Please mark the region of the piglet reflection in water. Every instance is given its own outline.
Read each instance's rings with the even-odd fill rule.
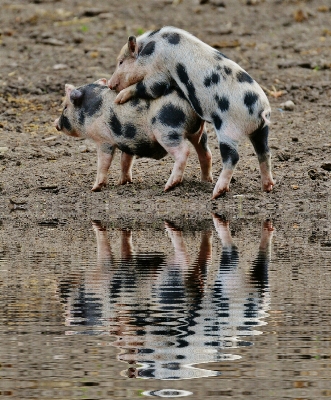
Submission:
[[[213,231],[201,231],[200,245],[195,261],[191,263],[182,232],[169,222],[165,222],[165,229],[173,247],[173,255],[158,251],[135,252],[133,246],[132,231],[119,231],[121,238],[121,256],[117,259],[113,254],[106,230],[97,222],[92,223],[97,241],[97,268],[72,285],[62,281],[61,294],[66,310],[66,324],[70,326],[84,326],[84,334],[97,334],[101,328],[117,338],[112,344],[120,349],[119,360],[129,363],[130,367],[124,375],[149,379],[186,379],[215,376],[220,372],[200,368],[201,364],[239,359],[234,348],[253,345],[247,338],[262,333],[259,327],[263,325],[269,307],[268,274],[273,227],[270,221],[263,222],[258,254],[248,273],[239,267],[239,252],[231,237],[228,221],[214,213],[213,220],[215,229],[222,244],[222,253],[219,262],[213,263],[212,256]]]

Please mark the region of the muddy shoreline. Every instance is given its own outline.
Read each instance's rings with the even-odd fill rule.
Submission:
[[[212,212],[224,213],[232,218],[271,218],[286,221],[286,215],[311,216],[315,221],[328,219],[330,210],[331,139],[330,132],[331,108],[331,34],[329,27],[331,4],[313,0],[305,2],[268,0],[254,2],[238,1],[185,1],[179,2],[146,0],[135,3],[129,2],[86,1],[82,2],[40,0],[32,2],[3,1],[0,24],[0,218],[3,223],[47,223],[58,225],[78,220],[85,224],[94,219],[125,226],[139,222],[147,225],[169,219],[176,220],[182,227],[195,221],[209,220]],[[130,33],[137,34],[165,25],[173,25],[188,30],[224,53],[245,68],[261,85],[267,93],[272,109],[270,141],[274,176],[277,182],[273,193],[261,193],[258,163],[252,147],[248,141],[240,144],[240,159],[229,194],[211,202],[212,190],[222,166],[213,128],[208,124],[209,144],[213,154],[213,183],[200,183],[197,157],[192,150],[182,185],[167,193],[162,190],[173,165],[169,156],[159,161],[144,159],[136,160],[133,171],[133,184],[118,187],[119,167],[119,153],[110,169],[108,187],[98,194],[90,192],[96,173],[96,148],[91,141],[73,139],[57,132],[51,123],[60,113],[65,82],[80,85],[111,75],[114,68],[116,55]],[[282,104],[289,100],[294,102],[294,111],[287,111]]]

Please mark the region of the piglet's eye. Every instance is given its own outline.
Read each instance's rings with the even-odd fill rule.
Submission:
[[[120,62],[119,60],[119,65],[122,65],[123,64],[123,60],[121,60]]]

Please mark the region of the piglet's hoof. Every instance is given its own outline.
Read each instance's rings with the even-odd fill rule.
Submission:
[[[213,192],[212,200],[214,200],[222,196],[225,196],[226,193],[230,191],[229,187],[227,187],[229,186],[218,189],[215,188]]]
[[[128,101],[132,96],[130,89],[122,89],[118,94],[115,99],[115,103],[120,104],[122,104]]]
[[[268,219],[264,221],[262,225],[262,229],[267,231],[269,232],[273,232],[274,230],[274,228],[271,220]]]
[[[164,188],[164,192],[170,191],[171,190],[178,186],[182,181],[182,178],[177,179],[173,180],[167,182]]]
[[[264,182],[262,186],[263,186],[263,191],[267,192],[267,193],[272,191],[273,188],[275,184],[275,181],[273,180],[269,180],[271,181]]]
[[[105,183],[101,183],[99,184],[95,184],[91,190],[93,192],[99,192],[103,189],[102,188],[106,186],[106,184]]]
[[[120,180],[118,182],[119,185],[131,184],[133,183],[131,178],[120,178]]]

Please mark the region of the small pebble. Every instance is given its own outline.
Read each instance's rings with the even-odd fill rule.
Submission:
[[[69,67],[65,64],[55,64],[53,67],[54,70],[63,70],[68,68]]]
[[[284,110],[289,111],[293,111],[295,107],[295,105],[293,101],[289,100],[285,102],[280,105]]]

